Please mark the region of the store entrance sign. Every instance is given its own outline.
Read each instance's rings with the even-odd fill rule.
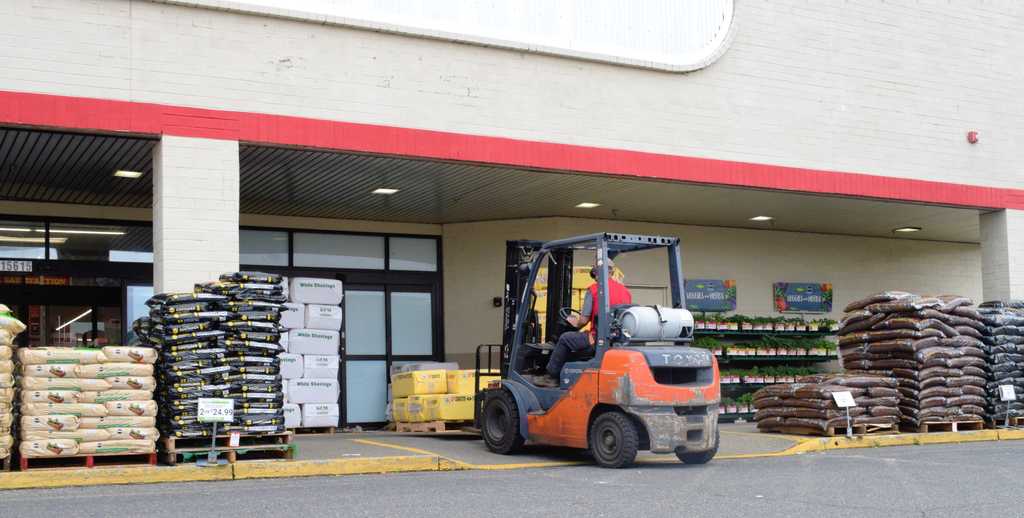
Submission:
[[[686,279],[684,285],[686,308],[691,311],[717,312],[735,311],[737,300],[736,280],[700,279]]]
[[[33,265],[32,261],[22,260],[0,260],[0,272],[33,272]]]
[[[782,312],[827,313],[832,312],[833,294],[832,284],[828,283],[810,283],[776,282],[773,286],[773,292],[774,306],[777,311]]]

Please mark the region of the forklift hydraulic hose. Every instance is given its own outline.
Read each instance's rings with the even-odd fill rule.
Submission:
[[[639,341],[656,341],[691,336],[694,324],[692,314],[684,309],[659,306],[632,306],[622,311],[618,319],[621,323],[623,333],[632,340]]]

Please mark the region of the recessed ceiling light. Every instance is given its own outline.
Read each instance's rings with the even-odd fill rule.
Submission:
[[[899,227],[901,228],[897,228],[893,229],[893,232],[909,233],[914,232],[918,232],[922,230],[922,228],[920,227]]]
[[[749,220],[754,221],[769,221],[775,219],[771,216],[758,215],[760,216],[756,216],[749,218]]]
[[[118,177],[135,179],[141,177],[144,173],[137,171],[121,170],[117,170],[114,174],[114,176]]]
[[[574,207],[578,208],[582,208],[587,209],[599,207],[602,204],[591,202],[581,202]]]
[[[391,195],[397,193],[400,189],[388,188],[378,188],[371,192],[374,194]]]

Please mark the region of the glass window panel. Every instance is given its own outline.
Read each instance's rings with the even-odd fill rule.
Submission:
[[[381,360],[378,361],[347,361],[345,365],[346,400],[346,415],[348,423],[369,423],[386,421],[387,389],[386,362]]]
[[[397,356],[408,355],[429,355],[433,353],[432,297],[431,293],[417,292],[391,292],[391,324],[392,354]]]
[[[288,231],[240,230],[240,264],[247,265],[257,265],[288,266]]]
[[[152,262],[152,227],[145,227],[114,225],[94,225],[59,223],[52,223],[50,229],[51,259],[68,260],[125,262]]]
[[[346,355],[386,355],[385,302],[384,291],[345,290],[345,313],[343,319],[345,327]]]
[[[294,237],[294,245],[295,249],[294,266],[360,269],[384,269],[384,237],[378,236],[296,233]]]
[[[117,345],[122,345],[122,324],[120,307],[101,307],[96,307],[97,315],[97,327],[92,341],[96,346]]]
[[[45,226],[41,223],[14,221],[0,221],[0,257],[18,259],[45,259]]]
[[[437,241],[433,239],[411,238],[389,238],[389,268],[395,270],[418,271],[437,271]]]
[[[154,290],[152,286],[136,285],[129,285],[127,288],[127,309],[126,307],[128,330],[128,334],[129,344],[136,338],[132,325],[138,318],[149,315],[149,308],[144,304],[148,299],[153,296]]]
[[[92,344],[92,309],[87,306],[68,306],[50,305],[45,307],[46,337],[47,346],[75,346],[79,347]]]

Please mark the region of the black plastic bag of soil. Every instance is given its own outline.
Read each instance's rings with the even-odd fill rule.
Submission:
[[[229,282],[252,283],[273,284],[280,285],[283,279],[283,275],[278,274],[255,271],[240,271],[220,275],[219,280]]]
[[[147,300],[145,304],[151,308],[157,308],[168,304],[172,305],[176,304],[202,302],[223,302],[229,299],[225,296],[208,293],[184,292],[178,293],[163,293],[157,294]]]

